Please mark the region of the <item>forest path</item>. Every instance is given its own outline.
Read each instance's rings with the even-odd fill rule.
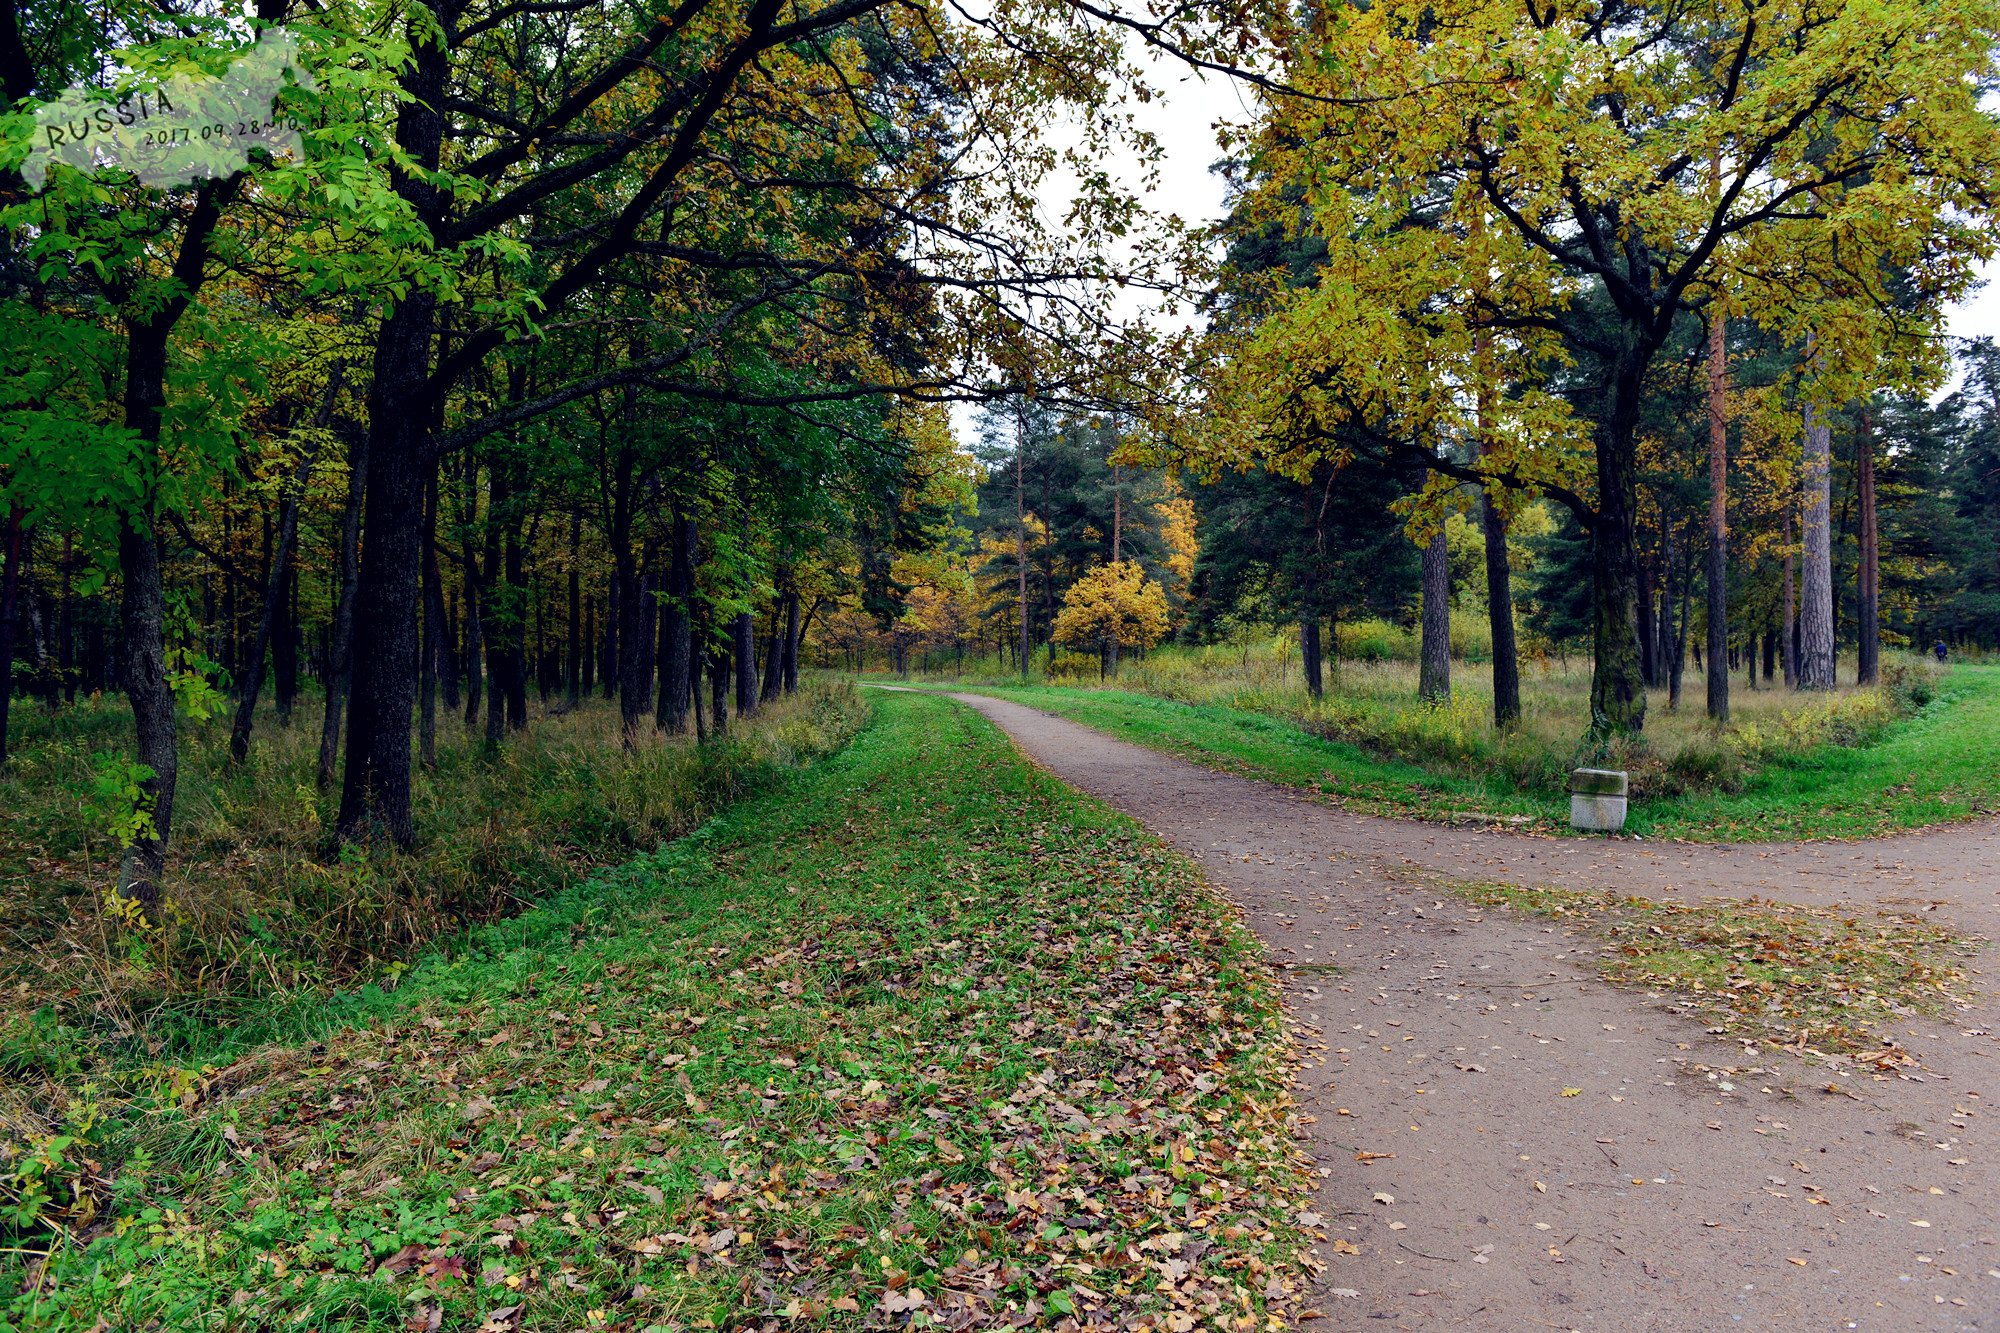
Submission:
[[[1421,882],[1430,876],[1618,889],[1689,900],[1719,894],[1854,905],[1925,906],[1974,931],[1994,922],[2000,838],[1992,824],[1861,844],[1719,847],[1533,839],[1344,814],[1277,786],[1207,771],[1014,702],[953,694],[1007,731],[1029,757],[1198,858],[1272,951],[1296,1016],[1318,1028],[1325,1045],[1298,1092],[1317,1137],[1325,1276],[1313,1302],[1337,1328],[1531,1330],[2000,1329],[2000,1149],[1984,1133],[1995,1111],[2000,1008],[1989,1000],[1947,1022],[1911,1020],[1900,1035],[1924,1067],[1896,1079],[1839,1075],[1706,1033],[1702,1024],[1597,980],[1589,941],[1522,915],[1476,909]]]

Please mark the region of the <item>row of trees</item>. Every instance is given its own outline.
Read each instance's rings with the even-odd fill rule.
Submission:
[[[1648,683],[1677,678],[1693,587],[1704,592],[1709,712],[1727,717],[1730,644],[1775,630],[1801,687],[1833,685],[1832,438],[1836,417],[1854,422],[1862,673],[1872,674],[1881,613],[1878,430],[1889,399],[1911,402],[1947,370],[1942,314],[1994,246],[1992,179],[2000,160],[2000,127],[1979,100],[1993,80],[1994,12],[1926,2],[1900,8],[1694,5],[1644,11],[1587,3],[1547,10],[1509,0],[1464,0],[1451,4],[1383,4],[1316,15],[1290,39],[1287,85],[1265,90],[1259,118],[1236,131],[1239,253],[1197,368],[1200,410],[1183,414],[1150,457],[1206,475],[1260,468],[1309,489],[1357,464],[1422,470],[1423,492],[1401,506],[1421,536],[1470,504],[1486,534],[1499,720],[1519,714],[1505,531],[1527,502],[1552,500],[1584,544],[1593,659],[1592,728],[1601,736],[1643,729]],[[1791,606],[1770,607],[1768,565],[1791,560]],[[1426,544],[1425,586],[1443,592],[1444,543]],[[1729,606],[1732,579],[1750,605]]]
[[[1067,158],[1122,145],[1145,159],[1156,149],[1114,110],[1137,79],[1121,52],[1128,20],[1061,2],[978,20],[895,0],[694,0],[662,10],[580,1],[450,0],[439,7],[261,0],[255,9],[12,2],[0,8],[4,149],[0,154],[0,515],[6,522],[0,710],[17,641],[46,698],[116,683],[136,724],[120,899],[150,909],[172,833],[181,716],[235,706],[239,758],[267,680],[287,707],[304,668],[326,685],[324,775],[339,782],[338,837],[412,844],[411,770],[428,752],[438,709],[485,695],[490,740],[525,722],[525,691],[612,681],[631,742],[653,725],[676,729],[702,675],[751,702],[823,605],[842,597],[889,624],[916,589],[897,570],[963,497],[965,463],[950,447],[943,404],[1032,389],[1084,403],[1153,345],[1146,331],[1108,318],[1103,291],[1164,286],[1189,240],[1165,223],[1118,269],[1106,258],[1150,225],[1105,174],[1090,174],[1061,233],[1040,224],[1038,183]],[[274,110],[302,127],[303,154],[155,190],[113,160],[88,171],[52,162],[38,190],[22,174],[39,107],[75,84],[111,103],[180,76],[215,78],[277,23],[296,39],[299,71]],[[1083,123],[1090,143],[1066,156],[1042,140],[1057,118]],[[1217,24],[1182,36],[1230,59]]]

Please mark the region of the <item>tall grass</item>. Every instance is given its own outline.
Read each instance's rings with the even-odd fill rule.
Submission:
[[[17,756],[0,775],[0,1080],[85,1060],[109,1048],[157,1055],[181,1044],[194,1027],[226,1020],[250,1007],[394,975],[415,952],[458,930],[502,917],[601,868],[678,836],[730,801],[765,789],[784,772],[845,743],[866,713],[849,685],[820,683],[744,722],[732,719],[727,740],[705,746],[648,734],[633,752],[619,746],[617,705],[593,700],[570,712],[533,708],[531,724],[492,753],[453,719],[440,719],[437,767],[416,769],[413,798],[420,835],[417,850],[338,848],[328,834],[339,794],[314,788],[320,710],[302,703],[289,728],[261,716],[247,765],[226,769],[227,718],[183,726],[179,792],[163,914],[149,927],[122,926],[107,905],[118,853],[109,829],[116,798],[107,775],[130,749],[130,713],[121,700],[103,699],[55,712],[17,708]]]
[[[1529,654],[1522,663],[1522,721],[1505,730],[1494,727],[1490,642],[1482,619],[1453,613],[1452,693],[1449,702],[1429,703],[1417,699],[1416,637],[1399,626],[1375,620],[1340,626],[1340,656],[1329,657],[1323,697],[1315,702],[1306,692],[1295,640],[1288,632],[1205,647],[1167,646],[1124,658],[1117,680],[1102,680],[1096,655],[1058,652],[1052,668],[1045,652],[1032,660],[1030,683],[1073,688],[1112,688],[1194,705],[1212,705],[1289,720],[1315,735],[1356,745],[1371,755],[1416,764],[1432,772],[1498,783],[1521,792],[1561,792],[1572,768],[1586,764],[1623,768],[1632,774],[1636,796],[1671,796],[1703,791],[1737,791],[1759,767],[1800,760],[1821,746],[1859,746],[1929,699],[1938,667],[1920,655],[1885,653],[1881,685],[1864,689],[1849,684],[1825,695],[1805,695],[1732,674],[1731,722],[1720,729],[1706,717],[1703,678],[1690,666],[1681,705],[1674,709],[1665,690],[1650,691],[1644,737],[1601,745],[1587,742],[1591,664],[1588,658]],[[1008,686],[1020,684],[1020,675],[996,656],[968,662],[965,672],[938,672],[929,679]],[[1840,679],[1853,681],[1853,663],[1841,662]]]

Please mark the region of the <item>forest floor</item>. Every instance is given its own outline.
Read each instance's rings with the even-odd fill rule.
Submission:
[[[0,1329],[263,1328],[606,1330],[805,1327],[1201,1327],[1232,1333],[1301,1317],[1309,1274],[1307,1176],[1285,1095],[1298,1048],[1260,945],[1197,868],[1118,814],[1027,764],[989,723],[944,699],[872,695],[872,719],[851,744],[659,851],[570,887],[404,974],[391,992],[370,989],[295,1018],[292,1036],[245,1052],[217,1032],[215,1060],[95,1071],[26,1154],[1,1161]],[[73,1245],[32,1222],[38,1182],[42,1221],[64,1224]]]
[[[1632,804],[1625,832],[1646,838],[1697,841],[1863,837],[1984,817],[2000,808],[2000,666],[1959,665],[1937,679],[1931,699],[1904,717],[1873,726],[1863,738],[1830,737],[1795,753],[1774,755],[1752,768],[1735,791],[1696,788],[1669,793],[1640,792]],[[1444,822],[1510,822],[1536,833],[1569,837],[1567,798],[1559,782],[1517,781],[1502,771],[1468,777],[1460,764],[1421,763],[1312,733],[1286,717],[1210,703],[1190,704],[1121,688],[978,685],[967,690],[1032,706],[1192,763],[1306,789],[1333,806],[1356,812]],[[1764,690],[1773,700],[1805,701]]]
[[[1326,1272],[1313,1299],[1342,1328],[1373,1318],[1392,1328],[1700,1330],[1723,1328],[1990,1329],[2000,1322],[2000,1240],[1990,1204],[2000,1180],[2000,1147],[1982,1128],[1995,1111],[2000,1015],[1971,952],[2000,926],[2000,826],[1991,821],[1867,843],[1732,847],[1570,840],[1451,830],[1336,811],[1288,789],[1200,768],[1014,702],[959,694],[1052,773],[1137,818],[1200,863],[1234,899],[1281,969],[1289,1007],[1312,1028],[1299,1097],[1312,1115],[1321,1186],[1312,1210]],[[1691,917],[1738,941],[1690,957]],[[1803,990],[1761,984],[1774,972]]]

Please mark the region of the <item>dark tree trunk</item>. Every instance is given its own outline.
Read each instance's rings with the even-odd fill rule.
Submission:
[[[354,602],[360,581],[360,539],[362,535],[362,496],[368,487],[368,435],[357,434],[348,440],[348,505],[340,521],[340,598],[334,604],[334,639],[326,657],[326,715],[320,719],[320,792],[334,786],[334,766],[340,755],[340,722],[348,704],[348,684],[354,662]]]
[[[411,803],[411,714],[415,691],[416,638],[424,492],[435,461],[430,412],[415,406],[427,382],[435,299],[421,290],[406,298],[384,322],[377,343],[369,416],[370,428],[365,516],[368,539],[363,549],[352,636],[352,668],[346,764],[336,834],[347,842],[384,837],[405,848],[415,845],[416,831]]]
[[[284,606],[300,507],[318,451],[320,437],[316,431],[292,478],[282,508],[274,550],[267,551],[268,580],[257,629],[241,684],[240,699],[230,739],[230,757],[233,764],[241,764],[246,758],[257,703],[263,681],[266,653]],[[338,389],[340,371],[336,367],[315,426],[323,428]],[[281,711],[289,714],[289,681],[280,688]]]
[[[1446,701],[1450,699],[1449,578],[1448,554],[1444,530],[1441,525],[1424,548],[1422,560],[1422,583],[1423,599],[1421,629],[1419,699],[1429,701]]]
[[[74,558],[73,537],[66,533],[63,540],[61,606],[59,632],[59,667],[61,671],[65,702],[75,703],[79,675],[76,657],[75,626],[75,599],[73,587]],[[0,762],[4,762],[5,748],[4,734],[0,734]],[[0,719],[0,733],[5,733],[4,719]]]
[[[478,467],[476,456],[468,451],[465,462],[463,525],[461,550],[466,616],[464,651],[467,685],[464,724],[469,733],[478,726],[485,675],[482,662],[485,651],[486,629],[481,609],[485,595],[477,547],[473,538],[478,518]]]
[[[693,691],[694,656],[693,633],[693,600],[696,564],[699,557],[698,530],[688,515],[677,507],[672,517],[672,557],[667,614],[667,659],[662,663],[663,693],[657,719],[658,725],[669,734],[680,734],[686,731],[688,702]]]
[[[726,641],[719,637],[711,637],[707,667],[711,691],[712,731],[714,738],[719,741],[726,736],[728,719],[727,700],[730,681],[730,653]]]
[[[572,510],[567,578],[567,633],[565,646],[566,696],[568,705],[572,710],[579,705],[583,686],[583,670],[580,655],[584,653],[587,633],[582,623],[580,568],[581,512]]]
[[[786,694],[796,693],[798,686],[798,650],[804,627],[800,624],[799,595],[793,591],[786,594],[786,621],[783,675],[783,688]],[[813,610],[817,610],[819,604],[816,598]]]
[[[295,552],[283,567],[278,619],[273,631],[273,678],[276,708],[281,726],[289,728],[296,699],[298,680],[298,636],[299,570]]]
[[[1301,661],[1302,673],[1309,696],[1314,700],[1320,700],[1323,695],[1321,632],[1320,620],[1317,614],[1309,612],[1300,620]]]
[[[1485,533],[1488,606],[1493,659],[1494,716],[1496,726],[1506,727],[1521,719],[1518,646],[1511,591],[1511,569],[1507,554],[1505,517],[1488,495],[1482,497],[1483,519]]]
[[[649,693],[639,675],[645,663],[644,620],[641,596],[639,559],[632,543],[637,455],[629,438],[619,449],[612,479],[612,512],[608,536],[612,550],[617,630],[617,685],[620,701],[622,744],[629,749],[634,746]]]
[[[506,469],[495,460],[488,464],[488,506],[483,563],[483,592],[482,625],[486,642],[487,688],[484,743],[488,754],[496,753],[505,733],[510,692],[510,670],[513,663],[512,642],[518,632],[511,605],[507,601],[508,588],[502,549],[501,525],[506,521],[503,516],[511,500]]]
[[[595,639],[596,631],[596,599],[593,594],[584,597],[584,615],[582,637],[579,645],[582,655],[579,697],[594,690],[596,679]]]
[[[618,632],[620,621],[620,585],[614,561],[614,568],[607,587],[606,607],[599,663],[602,697],[608,700],[616,696],[618,671]]]
[[[745,609],[735,617],[733,650],[736,674],[736,708],[739,718],[750,718],[756,714],[758,702],[758,684],[756,670],[754,639],[754,620],[751,612]]]
[[[1856,442],[1857,472],[1860,506],[1860,541],[1858,653],[1857,685],[1873,685],[1879,678],[1880,615],[1879,568],[1879,529],[1871,415],[1864,409],[1860,416]]]
[[[505,517],[504,567],[509,611],[507,645],[507,721],[510,731],[523,731],[527,725],[527,620],[528,590],[525,576],[520,514],[509,512]],[[515,490],[510,485],[510,500],[514,498]]]
[[[439,498],[435,466],[426,487],[426,511],[422,535],[422,615],[419,720],[419,758],[425,769],[435,769],[437,763],[436,740],[439,661],[446,644],[440,571],[437,564],[435,547]]]
[[[8,761],[8,732],[13,690],[12,678],[24,538],[24,509],[17,503],[10,503],[7,529],[0,538],[5,544],[0,550],[0,766]]]
[[[654,679],[658,670],[657,647],[660,625],[658,592],[663,581],[654,569],[656,548],[649,542],[645,551],[641,582],[640,659],[638,674],[640,696],[637,709],[642,713],[652,707],[654,699]]]
[[[764,658],[760,702],[769,703],[777,698],[782,688],[782,669],[784,654],[784,636],[782,618],[784,596],[774,597],[771,607],[766,653]]]
[[[1763,675],[1765,687],[1770,689],[1774,680],[1776,662],[1777,636],[1768,623],[1762,637]]]
[[[1636,434],[1644,375],[1650,357],[1628,352],[1614,368],[1610,410],[1599,426],[1596,451],[1599,508],[1591,527],[1594,612],[1594,665],[1592,689],[1592,734],[1601,737],[1617,734],[1636,735],[1643,731],[1647,698],[1640,670],[1636,607],[1638,595],[1634,541],[1636,482]]]
[[[703,700],[701,687],[702,663],[705,655],[697,641],[690,658],[689,695],[691,702],[698,745],[707,745],[709,734],[706,718],[706,708]],[[691,638],[699,638],[699,629],[691,626]]]

